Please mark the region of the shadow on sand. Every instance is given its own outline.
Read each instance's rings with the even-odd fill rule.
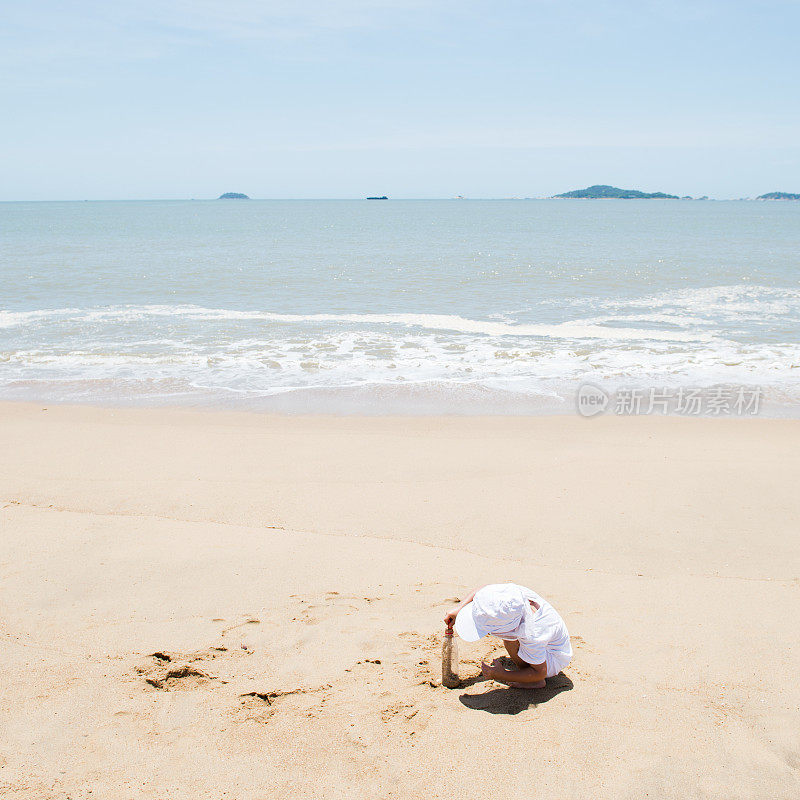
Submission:
[[[571,679],[562,673],[547,679],[545,687],[536,689],[521,689],[508,687],[492,689],[481,694],[463,694],[458,698],[462,704],[469,708],[495,714],[515,715],[546,702],[563,692],[571,690],[574,685]],[[478,682],[482,679],[478,677],[470,682],[465,681],[463,685],[471,685]]]

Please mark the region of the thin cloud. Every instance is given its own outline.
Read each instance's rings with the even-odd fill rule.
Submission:
[[[255,0],[173,0],[169,2],[144,1],[139,3],[111,4],[94,0],[79,0],[66,6],[57,3],[17,4],[7,10],[0,33],[0,62],[24,67],[39,63],[52,63],[66,60],[76,62],[105,58],[114,61],[150,59],[180,47],[193,47],[225,41],[254,42],[258,41],[287,42],[307,40],[350,31],[387,29],[427,24],[448,11],[464,14],[473,3],[440,2],[434,7],[424,0],[271,0],[262,3]]]
[[[430,8],[430,4],[420,0],[341,0],[334,2],[319,0],[257,2],[253,0],[237,0],[233,2],[220,2],[216,0],[177,0],[167,4],[156,3],[138,7],[135,12],[136,17],[172,27],[244,38],[267,37],[289,33],[296,35],[319,30],[339,30],[355,28],[384,28],[399,16],[406,14],[416,14]]]

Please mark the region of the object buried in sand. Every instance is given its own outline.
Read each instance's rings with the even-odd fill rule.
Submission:
[[[453,627],[448,627],[445,632],[442,648],[442,685],[448,688],[457,688],[460,684],[458,672],[459,663],[458,656],[458,645],[456,640],[453,635]]]

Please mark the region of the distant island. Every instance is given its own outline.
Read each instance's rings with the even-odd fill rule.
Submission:
[[[365,198],[368,200],[388,200],[388,196],[373,196]]]
[[[783,192],[771,192],[758,197],[755,199],[762,200],[800,200],[800,194]]]
[[[660,192],[651,193],[647,193],[635,190],[622,189],[607,185],[594,185],[585,189],[572,191],[552,196],[559,199],[565,198],[570,199],[604,199],[608,198],[621,199],[680,199],[676,196]]]
[[[246,194],[235,192],[227,192],[221,195],[220,195],[218,199],[250,199]]]

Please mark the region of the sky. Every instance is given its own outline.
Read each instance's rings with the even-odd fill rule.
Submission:
[[[0,1],[0,200],[212,198],[228,190],[265,198],[344,198],[383,194],[398,198],[546,196],[597,183],[684,195],[737,198],[778,190],[800,192],[800,0],[727,1],[503,0],[165,0]]]

